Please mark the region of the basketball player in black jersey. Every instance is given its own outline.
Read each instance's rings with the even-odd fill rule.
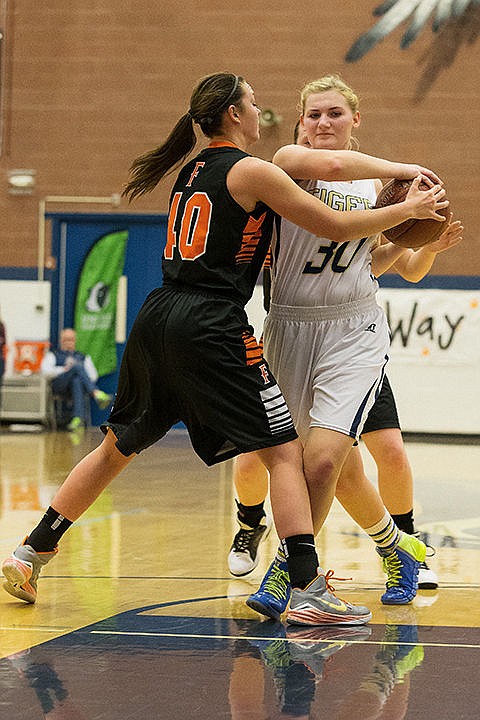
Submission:
[[[313,232],[344,242],[384,230],[411,217],[441,219],[437,211],[445,206],[444,192],[433,172],[419,166],[386,161],[357,153],[336,153],[331,163],[337,172],[341,162],[345,176],[416,178],[406,201],[392,207],[343,213],[332,210],[301,190],[282,170],[245,152],[259,137],[259,112],[252,89],[241,77],[228,73],[217,73],[202,79],[192,93],[189,110],[181,117],[164,144],[134,161],[124,193],[130,200],[152,190],[167,173],[186,159],[196,143],[195,122],[211,143],[180,171],[171,194],[167,238],[163,261],[163,286],[151,292],[140,311],[127,341],[120,372],[117,395],[109,420],[102,426],[104,441],[73,468],[38,525],[3,564],[6,591],[30,604],[36,601],[38,576],[42,566],[55,555],[59,538],[139,452],[157,441],[178,421],[184,421],[196,453],[209,465],[256,449],[270,472],[272,507],[277,531],[288,556],[288,568],[294,590],[290,607],[304,624],[363,624],[372,617],[368,609],[341,601],[334,595],[323,572],[318,570],[308,491],[302,468],[302,449],[281,392],[260,353],[244,310],[264,260],[274,211]],[[418,190],[422,177],[432,187],[427,191]]]

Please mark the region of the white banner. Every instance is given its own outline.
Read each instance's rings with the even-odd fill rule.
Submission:
[[[396,362],[422,363],[426,365],[479,363],[480,357],[480,291],[443,290],[433,289],[400,289],[382,288],[378,294],[378,301],[385,309],[392,336],[390,356]]]

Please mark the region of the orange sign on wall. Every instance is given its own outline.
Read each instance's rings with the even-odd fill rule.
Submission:
[[[14,369],[16,373],[28,375],[39,372],[42,360],[50,344],[48,341],[15,341]]]

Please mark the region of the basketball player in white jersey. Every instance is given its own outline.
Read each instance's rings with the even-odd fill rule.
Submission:
[[[389,346],[389,331],[384,310],[376,303],[377,281],[371,271],[371,250],[377,239],[366,237],[343,243],[318,237],[283,219],[279,219],[272,245],[272,290],[270,310],[264,328],[265,355],[281,387],[304,446],[304,467],[309,487],[315,531],[319,532],[327,516],[337,489],[337,482],[342,466],[349,455],[361,464],[358,448],[352,450],[382,384]],[[282,147],[273,158],[303,189],[333,208],[346,211],[372,207],[382,183],[374,180],[330,181],[325,160],[332,155],[314,150],[352,150],[352,132],[360,123],[357,96],[338,76],[327,76],[305,86],[301,94],[301,125],[311,149],[297,145]],[[340,499],[352,516],[375,542],[387,573],[387,588],[381,599],[384,604],[406,604],[416,595],[419,565],[425,560],[426,547],[419,539],[400,532],[387,511],[376,489],[367,481],[358,483],[357,492],[348,491],[348,497]],[[247,604],[262,614],[277,619],[286,608],[291,591],[284,557],[279,553],[272,563],[258,591],[249,597]]]
[[[418,534],[415,528],[413,514],[413,476],[403,440],[395,399],[386,374],[381,389],[363,427],[362,438],[377,466],[379,492],[397,527],[408,534]],[[233,478],[237,497],[237,520],[239,525],[228,554],[228,564],[231,574],[236,577],[244,577],[251,574],[259,563],[261,546],[268,536],[271,526],[271,519],[265,513],[264,503],[269,489],[268,473],[256,453],[247,453],[235,458]],[[452,248],[462,241],[463,225],[450,214],[450,218],[438,241],[415,251],[399,247],[383,239],[383,244],[372,247],[372,271],[376,278],[391,268],[407,281],[416,283],[428,274],[438,253]],[[356,451],[349,453],[342,467],[337,484],[337,496],[348,511],[350,506],[349,498],[359,496],[364,500],[370,485],[365,485],[362,493],[362,484],[369,482],[364,474],[361,459]],[[420,566],[418,578],[418,589],[434,589],[439,586],[436,574],[424,561]],[[268,313],[270,302],[270,254],[264,270],[264,307]],[[299,132],[299,120],[294,131],[294,142],[305,147],[311,147],[303,131]],[[351,513],[355,516],[355,506]]]

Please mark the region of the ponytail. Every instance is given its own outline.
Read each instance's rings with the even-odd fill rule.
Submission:
[[[136,158],[130,167],[130,177],[124,188],[122,195],[127,197],[130,202],[135,198],[153,190],[163,177],[176,169],[192,151],[196,143],[196,137],[193,124],[198,123],[204,135],[212,137],[221,131],[224,113],[230,105],[234,105],[240,101],[244,92],[243,78],[231,73],[215,73],[202,79],[192,93],[189,110],[179,120],[164,143],[158,147]]]
[[[130,202],[136,197],[152,191],[164,176],[173,171],[192,151],[196,143],[196,137],[193,126],[193,119],[190,112],[186,112],[179,120],[164,143],[158,147],[136,158],[130,167],[130,178],[123,191],[122,195],[126,196]]]

